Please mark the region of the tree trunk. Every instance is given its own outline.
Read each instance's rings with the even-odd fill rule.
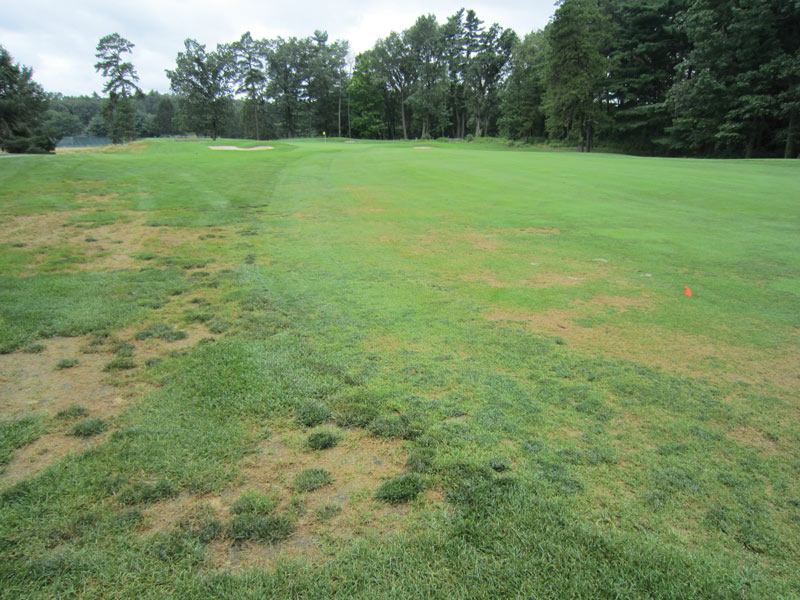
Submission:
[[[407,134],[406,117],[405,112],[404,101],[401,96],[401,114],[403,131],[404,139],[407,140],[408,138]]]
[[[347,126],[348,138],[352,138],[351,127],[351,123],[350,100],[349,95],[348,93],[347,102]]]
[[[794,136],[795,116],[795,112],[793,109],[790,114],[789,124],[788,126],[786,140],[784,156],[785,159],[795,158],[794,153],[794,141],[793,134]]]
[[[341,132],[341,114],[342,102],[341,93],[339,94],[338,103],[338,137],[340,138],[342,137]]]
[[[255,127],[255,139],[259,141],[260,137],[258,119],[258,109],[257,102],[255,97],[253,97],[254,112],[253,112]]]
[[[594,135],[593,126],[593,121],[589,120],[587,127],[587,152],[591,153],[593,146],[593,133]]]

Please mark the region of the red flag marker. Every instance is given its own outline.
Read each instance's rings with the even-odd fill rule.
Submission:
[[[693,296],[692,292],[689,286],[686,286],[685,289],[685,295],[691,297]]]

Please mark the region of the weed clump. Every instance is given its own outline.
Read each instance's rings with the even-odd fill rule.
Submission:
[[[89,412],[87,408],[77,405],[73,405],[69,407],[58,412],[56,416],[61,419],[68,419],[88,416]]]
[[[420,476],[414,472],[396,477],[382,484],[376,492],[376,499],[392,504],[396,504],[408,502],[416,498],[423,488],[423,484]]]
[[[294,530],[294,526],[291,520],[284,515],[260,515],[248,513],[236,515],[232,520],[228,528],[228,533],[233,540],[253,540],[271,544],[281,541],[289,537]]]
[[[163,479],[153,483],[143,482],[139,482],[125,486],[120,491],[118,495],[118,500],[122,505],[148,504],[176,496],[178,491],[172,482],[168,480]]]
[[[65,359],[60,359],[57,363],[55,368],[58,370],[68,369],[76,366],[80,361],[76,358],[63,358]]]
[[[330,472],[324,469],[318,468],[307,469],[298,474],[293,485],[298,492],[310,492],[331,483],[333,479]]]
[[[236,514],[267,515],[277,506],[278,502],[275,497],[256,490],[248,490],[234,502],[231,508],[231,513]]]
[[[100,434],[107,430],[107,425],[102,419],[94,418],[89,418],[76,424],[70,431],[71,435],[79,437],[91,437]]]
[[[296,411],[295,418],[300,425],[307,427],[313,427],[322,424],[330,418],[331,414],[327,406],[320,402],[311,400],[302,403]]]
[[[337,445],[340,440],[340,436],[337,432],[329,430],[322,430],[311,433],[308,437],[306,444],[311,450],[321,450],[331,448]]]

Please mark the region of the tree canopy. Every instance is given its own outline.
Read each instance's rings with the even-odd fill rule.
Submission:
[[[41,153],[53,151],[57,142],[56,135],[44,129],[43,124],[49,103],[48,98],[41,86],[32,79],[33,71],[29,68],[13,62],[13,57],[0,45],[0,148],[7,152],[16,153]]]

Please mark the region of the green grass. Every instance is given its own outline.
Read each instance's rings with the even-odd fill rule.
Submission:
[[[12,486],[0,484],[0,597],[373,598],[407,597],[800,598],[800,498],[797,375],[800,275],[800,166],[794,161],[674,160],[509,150],[497,145],[432,143],[423,153],[409,143],[291,141],[265,153],[212,152],[207,141],[162,140],[115,151],[24,158],[0,163],[1,216],[60,216],[79,247],[46,247],[9,238],[0,249],[0,351],[17,352],[52,337],[92,335],[113,364],[134,366],[135,342],[180,331],[165,322],[209,329],[219,337],[142,362],[148,369],[99,373],[112,386],[144,385],[107,438]],[[291,515],[275,513],[276,496],[241,494],[251,461],[271,461],[265,431],[290,431],[304,460],[325,461],[333,452],[307,452],[309,437],[337,429],[307,430],[329,422],[344,434],[335,455],[345,457],[361,440],[393,451],[392,478],[356,499],[402,520],[401,535],[372,535],[349,504],[332,490],[348,484],[325,462],[335,484],[293,498]],[[102,270],[84,255],[87,235],[104,240],[104,227],[117,222],[187,239],[175,247],[146,246],[133,268]],[[281,559],[277,567],[229,572],[216,566],[206,545],[212,538],[246,553],[252,543],[300,548],[318,543],[325,560]],[[150,506],[177,496],[229,498],[231,512],[197,513],[154,535],[142,535]],[[8,457],[50,428],[74,425],[42,416],[2,415],[1,456]],[[306,507],[315,523],[333,522],[333,535],[308,541],[296,520]],[[82,194],[103,197],[102,205],[80,212]],[[280,473],[290,494],[297,472]]]
[[[74,425],[70,430],[70,434],[77,437],[92,437],[101,433],[105,432],[108,428],[107,424],[102,420],[97,418],[88,418]]]
[[[235,501],[230,509],[233,514],[244,514],[267,515],[277,506],[278,502],[276,498],[272,495],[266,494],[257,490],[249,490]]]
[[[385,502],[392,504],[397,504],[411,501],[416,498],[423,488],[423,484],[419,475],[415,473],[411,473],[394,478],[382,484],[376,491],[376,498]]]
[[[295,479],[294,484],[294,488],[301,493],[313,491],[331,483],[333,480],[331,473],[324,469],[315,468],[313,469],[307,469],[299,473]]]
[[[37,415],[32,415],[19,418],[14,418],[7,420],[0,420],[0,473],[4,467],[12,458],[15,451],[29,444],[39,438],[43,432],[43,425],[41,417]]]

